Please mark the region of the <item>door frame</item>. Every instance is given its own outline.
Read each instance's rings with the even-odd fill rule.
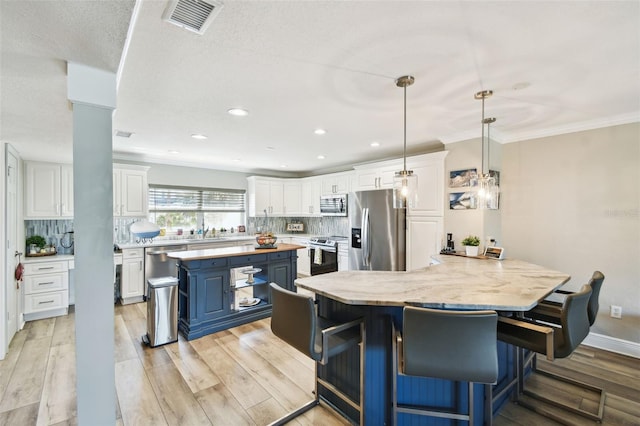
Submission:
[[[2,284],[3,303],[0,303],[0,359],[4,359],[7,353],[10,342],[8,338],[7,306],[8,292],[13,290],[15,283],[13,272],[16,259],[13,252],[9,253],[7,246],[9,235],[9,230],[11,225],[15,226],[16,230],[16,251],[20,246],[17,242],[22,240],[24,235],[24,228],[19,226],[20,220],[22,213],[21,207],[22,203],[21,188],[22,183],[21,174],[22,169],[21,164],[21,159],[17,151],[10,144],[6,143],[2,147],[0,157],[3,172],[0,180],[0,184],[3,189],[0,199],[0,217],[5,226],[0,227],[0,258],[4,259],[4,262],[0,262],[0,273],[2,277]],[[9,155],[15,157],[17,167],[15,171],[17,178],[15,224],[8,223],[7,205],[7,180]],[[16,307],[16,331],[22,328],[24,324],[22,313],[21,292],[17,292]]]

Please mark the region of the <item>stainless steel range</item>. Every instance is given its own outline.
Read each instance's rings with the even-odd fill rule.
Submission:
[[[309,239],[310,261],[310,272],[312,276],[326,273],[335,272],[338,270],[338,242],[328,237],[314,237]]]

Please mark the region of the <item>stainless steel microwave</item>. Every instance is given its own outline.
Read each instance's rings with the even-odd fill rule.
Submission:
[[[330,195],[321,196],[320,203],[320,212],[322,216],[347,216],[347,194],[336,194]]]

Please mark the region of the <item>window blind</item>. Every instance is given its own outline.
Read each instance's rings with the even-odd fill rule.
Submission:
[[[148,193],[149,207],[150,212],[194,211],[211,212],[245,212],[245,190],[186,187],[150,185]]]

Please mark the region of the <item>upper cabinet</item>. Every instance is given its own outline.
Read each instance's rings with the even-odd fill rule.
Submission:
[[[444,160],[448,152],[443,151],[434,153],[421,155],[407,158],[407,169],[412,171],[418,178],[418,200],[417,207],[411,208],[406,212],[408,216],[444,216],[444,187],[445,183],[444,168]]]
[[[302,215],[307,216],[320,215],[320,202],[322,182],[322,177],[310,177],[300,179],[301,189],[301,201]]]
[[[354,191],[372,190],[393,188],[393,179],[396,172],[402,170],[403,164],[402,159],[373,163],[360,166],[355,166]]]
[[[72,165],[26,161],[25,166],[25,219],[62,218],[73,218],[73,170]]]
[[[340,194],[347,193],[351,191],[351,179],[353,175],[353,172],[339,172],[341,173],[336,173],[324,175],[321,176],[322,182],[322,195]]]
[[[293,215],[301,215],[305,212],[302,211],[301,188],[301,183],[299,179],[286,179],[283,184],[283,214],[290,216]]]
[[[253,217],[263,215],[284,215],[284,185],[282,179],[270,178],[265,178],[253,176],[248,178],[248,204],[249,216]]]
[[[140,166],[114,164],[113,177],[113,215],[123,217],[138,217],[147,216],[148,212],[148,186],[147,175],[148,167]]]

